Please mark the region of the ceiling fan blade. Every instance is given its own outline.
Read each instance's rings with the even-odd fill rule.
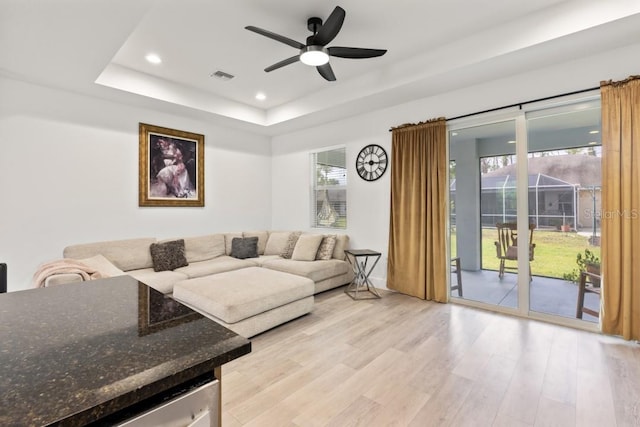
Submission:
[[[326,63],[326,64],[319,66],[316,67],[318,71],[322,77],[329,81],[335,81],[336,79],[335,75],[329,63]]]
[[[336,7],[317,32],[313,39],[313,44],[318,45],[325,46],[335,38],[342,27],[345,17],[345,10],[338,6]]]
[[[383,55],[388,51],[384,49],[368,49],[364,48],[342,47],[330,47],[327,49],[330,56],[340,57],[345,58],[367,58],[378,57]]]
[[[244,28],[256,33],[272,39],[288,45],[295,48],[300,49],[304,48],[306,46],[301,43],[287,37],[253,26],[248,26]]]
[[[299,54],[294,56],[286,59],[272,65],[264,69],[265,72],[269,72],[274,70],[285,66],[296,62],[299,60]]]

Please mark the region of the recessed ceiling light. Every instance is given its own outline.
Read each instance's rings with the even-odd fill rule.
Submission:
[[[452,132],[451,134],[452,136],[456,136],[459,134],[456,132]]]
[[[260,92],[258,92],[255,96],[256,99],[262,101],[266,99],[266,95],[264,93]]]
[[[593,130],[588,133],[592,134],[598,134],[599,132],[599,130]]]
[[[145,59],[150,63],[155,64],[159,64],[163,61],[162,60],[157,54],[152,53],[145,55]]]
[[[514,140],[509,140],[508,143],[510,144],[514,144],[517,142]]]
[[[592,141],[587,143],[589,144],[587,145],[596,145],[599,143],[596,141]]]

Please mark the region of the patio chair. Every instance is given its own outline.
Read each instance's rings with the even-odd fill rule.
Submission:
[[[576,318],[581,319],[583,318],[583,313],[589,314],[597,318],[599,317],[599,310],[597,311],[584,307],[585,293],[593,293],[599,296],[601,295],[600,283],[601,275],[585,271],[580,272],[580,278],[578,286],[578,298],[577,303]],[[589,281],[590,285],[587,284]]]
[[[451,273],[456,275],[456,284],[451,286],[450,289],[452,292],[457,289],[458,296],[461,297],[463,296],[462,279],[461,272],[460,257],[455,257],[451,259]]]
[[[505,270],[517,270],[517,224],[515,223],[497,223],[496,226],[498,233],[498,240],[495,242],[497,257],[500,261],[499,272],[499,278],[503,279]],[[535,228],[535,224],[529,224],[529,272],[530,282],[532,279],[530,262],[534,260],[534,256],[535,244],[533,243],[533,232]],[[514,261],[516,266],[510,266],[506,265],[506,261]]]

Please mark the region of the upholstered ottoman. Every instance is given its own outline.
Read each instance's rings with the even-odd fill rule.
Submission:
[[[247,338],[308,313],[314,308],[314,283],[311,279],[286,273],[258,267],[250,267],[198,278],[184,280],[174,284],[173,297],[235,332]]]

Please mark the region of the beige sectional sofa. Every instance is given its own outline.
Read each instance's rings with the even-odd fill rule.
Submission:
[[[127,274],[165,294],[188,305],[239,334],[249,337],[310,312],[313,308],[314,294],[349,283],[353,278],[353,271],[344,254],[349,242],[348,235],[324,235],[305,233],[296,241],[291,231],[256,231],[252,232],[222,233],[201,236],[178,238],[184,240],[184,253],[187,265],[164,271],[155,271],[150,248],[154,244],[178,240],[168,239],[142,238],[71,245],[63,250],[64,258],[80,261],[108,276]],[[257,257],[240,259],[233,256],[233,238],[257,241]],[[68,274],[47,278],[46,286],[83,279]],[[325,251],[319,260],[317,241]],[[335,246],[325,245],[327,238],[329,243],[335,242]]]

